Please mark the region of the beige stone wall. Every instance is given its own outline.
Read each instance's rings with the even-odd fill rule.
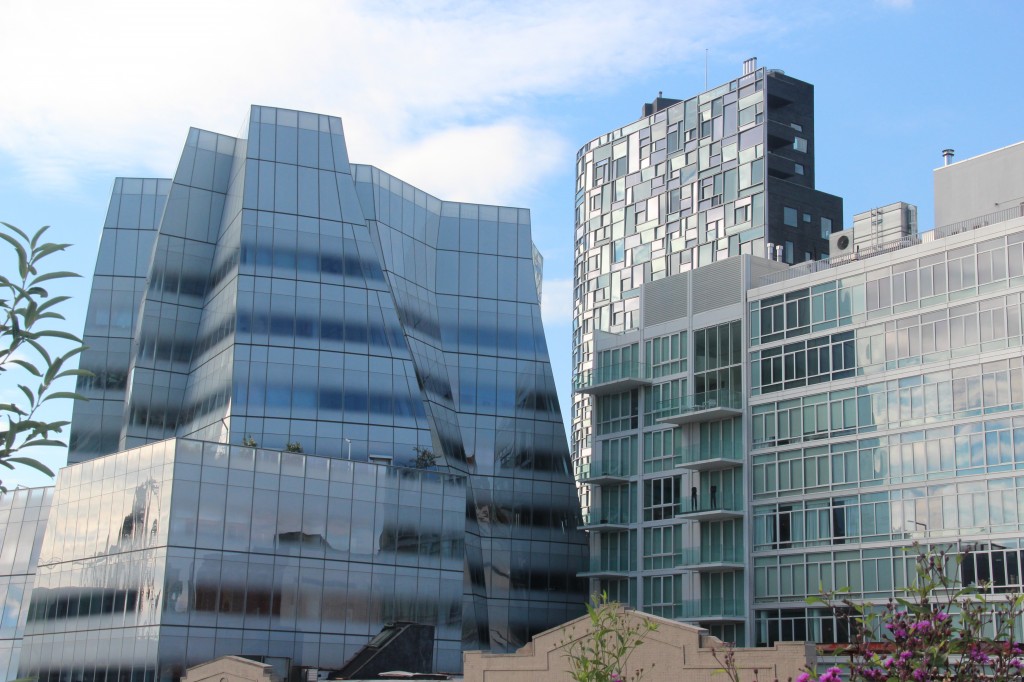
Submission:
[[[214,660],[200,664],[187,669],[185,675],[181,678],[181,682],[277,682],[270,665],[235,656],[224,656]]]
[[[643,618],[657,623],[658,629],[646,635],[644,643],[635,650],[627,661],[623,676],[628,679],[643,669],[643,682],[728,682],[720,663],[714,659],[713,650],[723,659],[724,644],[701,628],[624,609],[622,616],[632,622],[640,622]],[[589,617],[584,617],[538,635],[518,652],[510,654],[492,654],[481,652],[464,652],[464,682],[567,682],[570,669],[564,650],[573,641],[587,636],[591,630]],[[794,678],[815,660],[814,646],[809,643],[782,643],[770,648],[747,648],[735,650],[736,666],[740,673],[740,682],[769,682]]]

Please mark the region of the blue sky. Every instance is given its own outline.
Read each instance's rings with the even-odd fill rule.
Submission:
[[[737,77],[747,56],[816,85],[817,188],[845,197],[845,225],[854,213],[898,200],[918,204],[921,229],[932,228],[932,169],[941,165],[941,149],[953,147],[961,159],[1024,140],[1024,96],[1019,69],[1024,60],[1024,3],[1009,0],[972,3],[912,0],[837,2],[439,2],[210,2],[195,0],[20,3],[0,0],[0,25],[6,54],[0,110],[0,219],[27,229],[52,224],[51,238],[75,244],[53,264],[87,276],[68,288],[67,329],[80,333],[94,258],[114,176],[166,177],[172,174],[189,125],[235,135],[252,102],[337,115],[344,121],[351,160],[378,166],[440,197],[532,208],[534,239],[546,258],[544,315],[552,361],[563,407],[569,404],[574,153],[584,142],[637,119],[642,104],[658,94],[685,99],[704,89],[706,64],[709,86]],[[7,484],[41,485],[45,479],[20,471],[2,477]],[[0,377],[0,398],[17,390],[10,375]],[[51,451],[44,460],[59,467],[65,454]]]

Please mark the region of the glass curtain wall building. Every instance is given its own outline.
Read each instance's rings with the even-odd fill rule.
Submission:
[[[958,580],[965,586],[985,583],[994,596],[1024,589],[1024,359],[1024,205],[1020,204],[1024,143],[936,170],[936,215],[953,216],[954,222],[925,233],[879,242],[865,232],[863,249],[793,266],[752,256],[735,257],[645,284],[638,293],[638,329],[594,335],[595,369],[577,374],[576,392],[595,401],[593,456],[580,465],[580,478],[592,495],[584,521],[591,534],[591,582],[646,611],[702,624],[720,637],[757,646],[788,640],[840,643],[847,633],[829,610],[806,606],[806,595],[849,586],[851,598],[884,604],[914,577],[914,543],[960,556]],[[1000,210],[971,216],[994,205]]]
[[[936,216],[951,222],[868,257],[847,256],[789,269],[750,292],[749,310],[753,604],[756,643],[808,639],[829,644],[843,638],[842,627],[827,610],[808,607],[803,598],[822,589],[850,588],[849,598],[882,603],[915,577],[913,543],[941,547],[961,560],[951,567],[963,585],[981,586],[995,598],[1024,589],[1024,343],[1024,204],[1024,143],[935,170]]]
[[[0,671],[8,681],[16,679],[20,654],[38,562],[53,496],[53,487],[10,490],[0,496],[0,583]]]
[[[436,666],[458,670],[460,648],[515,649],[531,635],[579,614],[586,588],[575,576],[585,567],[585,540],[539,310],[541,260],[531,242],[528,210],[442,201],[373,167],[350,164],[339,118],[254,106],[239,139],[192,128],[173,180],[117,179],[105,224],[86,326],[82,366],[95,373],[78,387],[91,401],[75,404],[68,469],[56,491],[67,510],[115,490],[109,518],[132,519],[142,473],[120,475],[125,455],[104,456],[166,441],[159,471],[150,472],[168,517],[150,528],[146,546],[154,551],[150,607],[116,597],[113,609],[139,630],[122,630],[123,641],[154,638],[147,652],[130,659],[132,674],[177,676],[182,666],[226,653],[262,653],[263,634],[274,630],[274,655],[304,666],[334,665],[341,653],[313,643],[324,633],[341,636],[346,656],[388,619],[426,620],[438,626]],[[107,528],[77,528],[83,546],[58,544],[44,561],[48,584],[33,612],[47,614],[29,635],[24,674],[64,675],[70,663],[53,657],[61,637],[78,638],[89,626],[52,594],[130,588],[131,576],[113,577],[124,557],[95,558],[100,545],[119,555],[124,549]],[[348,578],[309,578],[311,585],[333,585],[333,601],[353,600],[345,619],[322,611],[318,621],[275,621],[287,600],[258,591],[243,597],[228,585],[215,598],[217,566],[232,563],[273,574],[304,552],[276,551],[291,543],[329,553],[349,541],[324,532],[323,524],[340,523],[365,536],[356,555],[336,554],[327,570],[346,570]],[[315,485],[256,468],[232,483],[233,446],[257,453],[313,453],[304,470],[369,471],[369,487],[332,487],[332,473]],[[177,519],[195,513],[212,529],[275,513],[232,541],[173,533]],[[458,503],[463,524],[457,543],[448,528],[423,531],[409,519]],[[398,515],[394,531],[376,528],[370,512],[337,517],[323,509],[359,503],[377,503],[379,515]],[[421,503],[385,492],[389,480],[431,481]],[[183,443],[222,443],[210,464],[181,460]],[[242,553],[204,566],[197,554],[170,572],[174,550],[192,556],[199,548]],[[239,613],[263,617],[251,646]],[[126,671],[98,658],[90,679]],[[397,552],[406,557],[381,569],[391,577],[377,577],[376,560]],[[448,572],[458,568],[461,587],[452,607]],[[163,625],[181,627],[194,616],[204,625],[198,630],[165,630]],[[411,596],[422,564],[425,594]],[[51,531],[69,522],[59,511],[51,519]],[[276,540],[256,540],[259,533],[277,528]],[[88,558],[95,571],[73,569]]]

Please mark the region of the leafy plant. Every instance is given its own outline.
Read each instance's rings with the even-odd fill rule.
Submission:
[[[609,601],[607,592],[593,596],[587,607],[590,631],[580,638],[562,641],[566,657],[569,661],[572,679],[578,682],[626,682],[625,669],[629,657],[643,642],[648,634],[657,629],[657,623],[643,618],[640,623],[632,622],[619,602]],[[627,679],[640,680],[645,671],[640,667]]]
[[[55,309],[71,297],[65,296],[51,296],[43,284],[57,280],[78,277],[76,273],[64,271],[42,271],[41,262],[47,257],[65,249],[70,245],[40,241],[48,227],[43,227],[31,235],[10,224],[1,223],[0,238],[12,248],[17,262],[16,273],[0,273],[0,375],[16,366],[32,377],[32,386],[21,384],[17,386],[25,401],[0,402],[0,465],[12,470],[17,465],[29,466],[51,476],[53,472],[35,458],[18,454],[27,448],[47,446],[66,447],[66,443],[56,438],[70,422],[66,421],[45,421],[37,415],[43,404],[55,400],[85,400],[80,394],[68,391],[50,391],[56,381],[75,376],[92,376],[87,370],[66,368],[72,359],[85,349],[80,338],[67,332],[48,326],[53,321],[66,319]],[[62,354],[54,354],[46,346],[54,341],[72,342],[73,348]],[[0,491],[6,492],[6,488],[0,483]]]
[[[288,442],[286,445],[286,451],[292,453],[303,453],[303,448],[300,442],[297,441],[293,442]]]
[[[425,469],[435,466],[438,460],[438,456],[436,455],[428,448],[415,447],[414,450],[417,454],[414,465],[416,468]]]
[[[242,440],[242,445],[246,447],[254,447],[252,448],[258,447],[258,443],[252,435],[246,435]]]

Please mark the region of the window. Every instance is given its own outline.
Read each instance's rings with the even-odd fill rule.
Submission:
[[[614,165],[614,177],[619,178],[625,176],[628,171],[628,157],[622,157],[615,160]]]
[[[624,240],[618,240],[613,243],[613,247],[612,262],[615,263],[624,262]]]
[[[786,263],[793,264],[794,262],[794,246],[792,241],[785,241],[785,247],[784,258]]]
[[[644,481],[644,521],[672,519],[677,512],[677,505],[680,501],[681,477],[676,477],[650,480]]]
[[[784,224],[793,227],[798,227],[798,214],[795,208],[784,206],[783,211]]]
[[[807,153],[807,139],[797,136],[793,140],[793,149],[798,152]]]
[[[811,215],[812,214],[804,212],[802,216],[803,222],[811,222]]]
[[[832,233],[832,220],[829,218],[821,217],[821,237],[827,240]]]
[[[804,165],[799,163],[794,163],[794,173],[798,175],[805,175],[805,170]]]

